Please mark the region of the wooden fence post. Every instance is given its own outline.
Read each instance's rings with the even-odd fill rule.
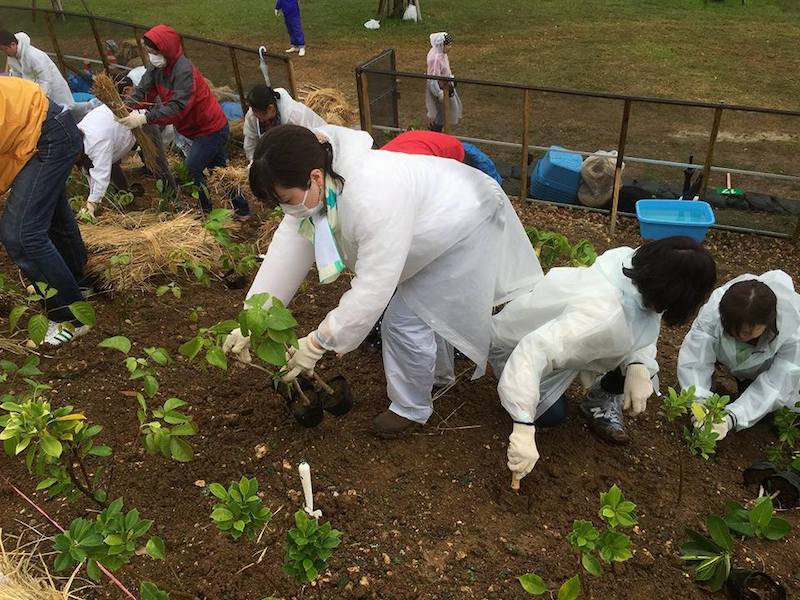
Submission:
[[[449,82],[444,82],[441,80],[437,80],[437,84],[446,83],[448,87],[447,91],[443,91],[442,109],[443,123],[443,127],[442,131],[445,133],[448,133],[449,127]]]
[[[98,50],[102,62],[104,66],[105,71],[109,73],[109,65],[107,57],[105,52],[104,47],[98,32],[97,25],[92,15],[87,15]]]
[[[624,102],[624,107],[620,134],[617,151],[617,157],[615,169],[610,228],[610,235],[614,236],[617,218],[619,195],[621,184],[622,170],[624,154],[627,138],[627,134],[631,108],[631,100],[627,98]]]
[[[521,180],[520,195],[520,200],[525,200],[528,196],[528,157],[529,135],[529,90],[525,89],[523,92],[522,111],[522,138],[521,142],[522,146],[521,152],[520,175]]]
[[[229,47],[230,54],[237,88],[243,113],[243,117],[247,112],[247,105],[245,101],[245,95],[237,57],[235,48]]]
[[[289,81],[289,88],[290,93],[293,98],[297,98],[298,96],[296,77],[292,60],[287,58],[286,63],[287,76]]]
[[[56,54],[60,69],[64,77],[66,78],[68,71],[65,59],[59,45],[54,26],[52,21],[52,17],[49,12],[45,12],[46,23],[51,42],[53,46],[55,54]]]
[[[704,162],[702,177],[702,199],[706,198],[708,186],[710,181],[710,173],[712,165],[715,146],[716,141],[720,125],[723,109],[719,107],[714,110],[714,117],[708,146]]]
[[[372,124],[368,85],[368,78],[364,76],[364,72],[358,72],[357,77],[359,92],[359,101],[361,120],[361,124],[362,130],[372,135]]]
[[[148,58],[142,42],[142,37],[137,27],[133,27],[133,33],[136,41],[139,54],[143,64],[146,68],[149,64],[149,60]]]

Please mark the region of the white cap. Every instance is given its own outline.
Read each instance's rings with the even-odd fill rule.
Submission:
[[[138,86],[146,70],[145,66],[140,66],[134,68],[129,71],[127,75],[129,79],[133,82],[134,86]]]

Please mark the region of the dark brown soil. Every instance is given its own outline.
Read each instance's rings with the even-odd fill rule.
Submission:
[[[321,368],[325,374],[344,373],[352,385],[356,406],[341,419],[327,415],[318,429],[302,429],[286,411],[283,401],[260,371],[236,366],[226,372],[190,365],[180,358],[160,371],[161,397],[177,396],[188,401],[201,433],[191,439],[197,455],[192,463],[180,464],[145,454],[138,440],[135,401],[127,392],[133,389],[117,353],[95,348],[107,335],[127,335],[139,347],[162,345],[177,357],[177,347],[198,327],[186,317],[193,306],[205,308],[201,326],[236,314],[245,292],[183,284],[182,299],[146,293],[117,298],[97,297],[98,326],[86,336],[51,354],[42,364],[55,404],[73,404],[104,429],[99,439],[114,447],[111,497],[124,496],[126,504],[155,521],[154,532],[166,539],[168,553],[166,564],[137,556],[118,576],[133,589],[141,579],[152,579],[178,599],[259,600],[271,595],[281,598],[361,598],[439,600],[461,598],[526,598],[515,577],[535,570],[554,588],[577,572],[577,561],[565,538],[574,519],[597,519],[598,495],[616,483],[638,506],[639,524],[631,534],[636,554],[629,562],[606,568],[604,577],[592,580],[586,598],[646,600],[710,597],[693,583],[677,553],[687,527],[700,527],[708,512],[720,512],[729,497],[745,502],[757,493],[741,484],[741,469],[761,458],[776,435],[768,422],[725,439],[713,460],[687,458],[683,502],[676,506],[678,467],[674,456],[683,444],[664,427],[653,399],[646,414],[629,422],[630,446],[609,446],[592,436],[576,410],[565,425],[537,436],[542,460],[523,482],[520,497],[509,494],[505,452],[511,422],[497,400],[494,377],[462,382],[438,401],[429,425],[406,439],[379,441],[368,434],[370,420],[387,405],[380,355],[360,349],[339,359],[328,357]],[[281,572],[284,540],[294,512],[302,505],[297,465],[303,458],[311,463],[318,507],[345,536],[325,575],[316,585],[300,589]],[[266,503],[276,514],[260,543],[223,537],[208,519],[213,501],[202,493],[197,481],[228,483],[244,474],[258,478]],[[800,275],[800,252],[786,241],[712,232],[707,243],[718,259],[720,283],[740,273],[784,268],[797,280]],[[612,243],[604,216],[526,204],[517,206],[525,224],[562,231],[573,241],[586,237],[601,251],[615,245],[640,243],[636,222],[623,221]],[[795,530],[783,542],[737,541],[735,564],[764,571],[785,583],[790,597],[800,597],[800,544]],[[303,333],[314,327],[347,287],[347,277],[326,288],[310,282],[292,304]],[[33,492],[36,482],[20,462],[2,456],[0,471],[41,503],[63,525],[92,507],[83,501],[68,505]],[[0,493],[0,527],[9,532],[21,531],[19,521],[42,521],[5,486]],[[675,358],[685,330],[663,330],[659,350],[663,387],[675,384]],[[104,584],[85,595],[91,598],[118,598],[114,587]],[[785,515],[797,530],[800,520],[794,512]],[[266,444],[266,455],[258,459],[255,446]],[[13,273],[3,252],[2,272]],[[580,391],[572,389],[573,405]]]

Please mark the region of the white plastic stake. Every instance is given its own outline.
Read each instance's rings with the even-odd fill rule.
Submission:
[[[298,469],[302,484],[305,501],[304,509],[307,514],[316,519],[318,519],[323,516],[320,510],[314,510],[313,501],[313,496],[311,478],[310,467],[307,462],[304,461],[299,464]]]

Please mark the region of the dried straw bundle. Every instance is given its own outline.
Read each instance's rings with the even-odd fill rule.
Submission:
[[[276,229],[277,229],[283,217],[272,217],[264,219],[259,229],[257,239],[255,243],[257,251],[261,254],[266,253]]]
[[[301,89],[300,98],[303,103],[310,108],[328,123],[335,125],[352,125],[356,120],[357,113],[342,92],[334,88],[321,88],[312,84],[307,84]]]
[[[217,167],[212,169],[207,179],[207,186],[212,198],[222,198],[226,200],[231,197],[241,192],[247,200],[249,204],[253,205],[256,200],[249,185],[248,172],[247,167],[240,167],[229,165],[225,167]]]
[[[44,561],[37,551],[38,542],[33,545],[23,546],[19,537],[14,549],[6,548],[3,538],[2,530],[0,530],[0,599],[5,600],[80,600],[70,589],[74,580],[75,572],[65,584],[63,589],[59,589],[54,579],[50,574]],[[35,564],[37,557],[40,564]]]
[[[109,107],[115,116],[120,117],[124,117],[129,114],[129,110],[124,104],[118,92],[114,82],[106,73],[102,73],[94,77],[94,81],[92,89],[95,96],[102,102]],[[159,169],[157,159],[158,155],[158,151],[153,140],[140,128],[135,128],[132,132],[143,153],[145,164],[152,173],[159,173]]]
[[[242,143],[244,139],[244,119],[237,119],[229,121],[230,135],[231,139],[237,140]]]
[[[143,212],[101,215],[96,224],[81,225],[81,233],[89,254],[86,269],[110,289],[119,290],[146,289],[149,285],[148,280],[154,276],[176,273],[179,267],[187,261],[196,261],[209,267],[216,267],[222,256],[222,249],[212,236],[205,231],[201,221],[191,213],[183,213],[173,216],[161,213]],[[129,264],[111,265],[112,256],[127,255]]]

